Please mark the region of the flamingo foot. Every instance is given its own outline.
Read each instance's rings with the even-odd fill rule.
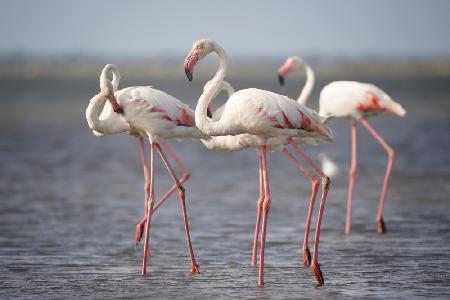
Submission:
[[[135,246],[137,247],[139,244],[143,235],[145,223],[146,223],[146,218],[144,218],[144,219],[137,224],[136,223],[135,234]]]
[[[316,287],[323,286],[324,284],[324,279],[321,271],[320,268],[319,264],[315,261],[314,260],[311,264],[311,268],[315,276],[318,283],[316,286]]]
[[[263,286],[264,288],[264,282],[263,278],[259,278],[258,282],[258,286],[262,288]]]
[[[303,256],[304,266],[310,266],[311,262],[311,256],[310,252],[309,247],[306,247],[306,249],[303,249]]]
[[[383,218],[382,218],[378,220],[377,221],[377,233],[381,234],[386,233],[386,228]]]
[[[196,265],[192,265],[191,269],[191,273],[194,274],[200,274],[199,267],[199,265],[195,264]]]

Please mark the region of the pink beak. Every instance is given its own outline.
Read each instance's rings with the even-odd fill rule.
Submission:
[[[289,63],[285,63],[279,68],[278,72],[278,76],[280,85],[283,86],[284,84],[284,79],[288,74],[291,70],[291,65]]]
[[[193,77],[193,70],[199,58],[198,57],[198,51],[199,50],[195,49],[189,52],[185,60],[184,64],[186,76],[188,77],[189,81],[192,81]]]
[[[114,93],[110,93],[112,94],[108,95],[108,99],[115,113],[123,114],[123,108],[117,101],[115,97]]]

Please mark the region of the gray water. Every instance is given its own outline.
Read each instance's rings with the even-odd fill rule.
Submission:
[[[269,155],[272,201],[267,234],[265,288],[257,288],[257,270],[250,264],[258,185],[256,156],[253,149],[231,154],[211,152],[195,141],[171,142],[172,146],[190,169],[193,176],[186,184],[188,212],[193,243],[201,274],[191,275],[179,203],[174,195],[153,217],[151,253],[147,277],[140,277],[142,247],[134,248],[134,225],[143,214],[143,179],[136,139],[125,135],[98,138],[92,135],[85,124],[84,110],[89,100],[97,91],[97,79],[63,80],[59,79],[0,80],[1,99],[0,182],[0,298],[185,298],[224,299],[237,298],[260,299],[369,297],[374,298],[450,298],[450,292],[450,153],[450,80],[446,78],[413,78],[355,78],[371,81],[381,86],[402,103],[409,113],[405,119],[387,116],[371,119],[372,124],[398,152],[385,209],[386,235],[375,233],[375,217],[386,160],[385,152],[363,128],[359,129],[359,163],[354,202],[352,233],[349,237],[344,234],[345,206],[350,135],[349,123],[343,120],[332,122],[337,144],[305,148],[314,159],[319,151],[326,151],[341,167],[341,175],[332,181],[322,228],[319,260],[325,279],[324,287],[315,288],[315,279],[310,269],[303,267],[300,252],[309,193],[309,183],[280,152]],[[199,79],[193,85],[183,81],[155,81],[138,78],[124,82],[122,86],[152,84],[193,105],[200,92]],[[279,91],[275,79],[231,81],[237,88],[253,86]],[[156,193],[160,195],[172,182],[157,159]],[[292,79],[285,92],[293,98],[297,89]],[[317,90],[310,101],[313,107],[317,106]],[[318,80],[317,86],[322,86],[329,80]]]

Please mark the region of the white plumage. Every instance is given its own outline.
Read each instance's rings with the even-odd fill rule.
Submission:
[[[242,150],[241,146],[257,148],[260,168],[260,198],[258,202],[258,208],[253,247],[252,265],[256,265],[256,248],[259,238],[260,217],[262,213],[262,225],[260,259],[260,267],[258,281],[258,286],[263,286],[264,255],[267,219],[270,205],[270,193],[266,153],[268,147],[273,145],[275,149],[283,148],[284,144],[289,143],[321,176],[324,189],[322,196],[316,229],[316,237],[313,258],[311,262],[312,269],[319,284],[323,285],[323,277],[317,262],[320,227],[324,205],[329,185],[329,180],[302,151],[293,140],[293,138],[301,138],[305,141],[318,140],[333,141],[331,130],[324,124],[325,118],[321,118],[318,114],[299,103],[289,98],[269,91],[252,88],[239,91],[230,96],[223,109],[222,115],[217,114],[211,119],[206,116],[210,102],[222,89],[227,67],[227,59],[226,54],[222,47],[212,40],[204,39],[195,42],[185,61],[185,70],[187,77],[191,81],[194,67],[198,61],[210,53],[215,51],[219,56],[220,61],[219,67],[215,75],[205,87],[203,92],[198,101],[195,111],[195,120],[197,127],[207,135],[215,137],[223,137],[219,142],[210,141],[205,143],[208,147],[229,151]],[[317,189],[318,183],[298,162],[286,149],[282,150],[313,181],[313,186]],[[313,204],[315,192],[312,192],[310,208]],[[305,258],[309,253],[309,249],[303,249]],[[310,217],[305,232],[309,232]],[[224,137],[229,135],[235,136],[235,138]]]
[[[319,102],[320,106],[319,114],[322,116],[331,115],[335,117],[349,117],[357,119],[362,116],[376,115],[385,111],[399,116],[403,116],[407,113],[400,104],[393,101],[389,95],[375,85],[353,81],[334,81],[323,88],[320,94],[320,98]]]
[[[146,86],[129,87],[121,90],[117,90],[120,80],[120,76],[117,67],[109,64],[105,66],[100,77],[100,93],[92,98],[86,110],[86,117],[89,127],[96,136],[126,132],[139,137],[141,154],[145,178],[145,217],[136,225],[136,244],[140,241],[145,225],[145,234],[144,255],[141,274],[145,274],[148,255],[150,223],[154,208],[153,176],[154,170],[154,152],[158,151],[162,160],[174,182],[174,186],[162,196],[155,209],[161,205],[176,189],[181,202],[187,240],[191,262],[191,273],[198,273],[198,266],[195,260],[190,235],[185,203],[185,191],[182,185],[189,177],[189,172],[182,162],[175,155],[168,145],[162,143],[166,149],[184,173],[179,180],[159,143],[165,139],[176,138],[209,138],[195,127],[193,111],[186,105],[177,99],[162,91]],[[143,138],[148,138],[151,145],[150,167],[148,169]],[[113,76],[112,81],[107,77],[110,72]]]

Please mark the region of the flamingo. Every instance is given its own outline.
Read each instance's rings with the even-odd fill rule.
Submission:
[[[227,66],[227,57],[224,49],[215,41],[208,39],[202,39],[195,42],[185,60],[185,72],[189,80],[192,81],[194,68],[197,62],[212,52],[217,53],[220,59],[219,68],[208,86],[204,90],[198,101],[195,111],[195,121],[198,128],[209,136],[219,136],[249,134],[257,145],[259,154],[258,158],[260,169],[260,197],[258,201],[256,228],[259,228],[261,213],[262,219],[258,286],[264,286],[264,256],[268,214],[270,209],[271,202],[267,161],[266,154],[270,138],[284,138],[321,176],[322,180],[323,190],[317,222],[313,256],[311,266],[319,285],[323,285],[324,281],[318,262],[318,244],[320,232],[320,227],[329,186],[329,180],[295,142],[294,137],[300,138],[307,133],[308,138],[313,137],[326,141],[332,141],[332,134],[330,129],[323,123],[323,119],[318,114],[293,100],[281,95],[269,91],[252,88],[241,90],[233,94],[227,101],[220,117],[217,121],[210,120],[207,115],[208,105],[220,89],[226,74]],[[260,234],[256,232],[256,238]]]
[[[289,142],[287,137],[272,137],[267,140],[267,151],[282,151],[298,168],[302,172],[310,179],[312,188],[306,223],[302,249],[304,266],[309,266],[311,262],[311,256],[308,244],[311,220],[316,196],[319,186],[319,181],[296,159],[285,145]],[[241,134],[234,136],[215,136],[208,140],[202,140],[203,144],[209,149],[230,152],[240,151],[249,148],[253,148],[257,150],[259,160],[259,145],[257,136],[249,134]],[[305,84],[297,101],[302,104],[306,102],[314,86],[314,73],[311,67],[303,62],[300,57],[295,57],[296,64],[305,66],[307,79]],[[257,247],[259,236],[259,224],[260,222],[257,216],[252,252],[252,265],[256,267],[257,255]],[[302,137],[297,137],[293,138],[296,144],[316,144],[320,139],[315,138],[310,133],[305,131]],[[213,123],[219,120],[226,105],[223,105],[211,113],[209,104],[207,113]],[[220,90],[227,91],[229,98],[233,95],[235,91],[233,87],[226,81],[222,81]],[[263,198],[263,192],[260,191],[260,197],[258,201],[258,208],[261,209]],[[204,90],[211,86],[211,80],[204,85]],[[322,172],[329,176],[324,170],[324,166],[327,165],[322,163]],[[260,171],[260,183],[263,180]],[[321,154],[318,159],[322,159]],[[217,93],[213,97],[217,97]]]
[[[357,160],[357,122],[361,123],[385,150],[388,156],[388,161],[381,191],[376,220],[376,224],[377,232],[381,234],[386,232],[386,228],[383,217],[386,194],[393,165],[395,158],[395,151],[381,136],[367,120],[367,117],[375,116],[385,112],[402,117],[406,115],[406,110],[381,89],[373,84],[354,81],[334,81],[325,86],[320,92],[319,107],[319,115],[323,116],[330,114],[337,118],[347,118],[351,119],[351,164],[349,172],[349,183],[347,199],[347,210],[345,230],[345,234],[350,234],[351,224],[351,212],[352,206],[353,190],[356,178]],[[297,68],[292,68],[285,73],[284,76]]]
[[[137,132],[132,130],[128,123],[116,113],[122,111],[122,107],[108,101],[107,90],[104,91],[93,97],[90,102],[86,110],[86,118],[90,128],[96,128],[100,131],[92,130],[94,135],[99,136],[122,133],[126,132],[132,136],[136,136],[138,140],[145,179],[144,188],[145,197],[144,202],[146,205],[148,197],[150,185],[147,169],[147,162],[144,137]],[[111,86],[113,91],[117,91],[120,80],[120,74],[116,66],[108,64],[103,69],[100,76],[100,86]],[[188,169],[176,155],[169,145],[161,140],[161,145],[165,148],[172,157],[183,173],[179,181],[182,184],[189,179],[190,173]],[[136,225],[135,242],[137,247],[142,237],[144,225],[146,221],[146,213],[143,219]],[[155,205],[154,210],[155,212],[177,188],[175,183],[160,199]],[[107,79],[110,72],[112,75],[112,80]],[[116,105],[114,109],[112,105]]]
[[[149,238],[151,218],[153,213],[174,191],[178,190],[182,211],[189,253],[191,261],[191,273],[199,273],[199,267],[196,262],[191,240],[185,202],[185,190],[182,185],[189,177],[189,171],[169,146],[165,143],[163,139],[178,138],[209,138],[195,127],[193,111],[185,104],[173,97],[163,92],[147,86],[130,87],[117,91],[120,76],[116,66],[109,64],[104,68],[100,77],[101,92],[92,98],[86,111],[88,125],[95,135],[105,135],[125,132],[138,137],[145,178],[145,208],[146,214],[143,220],[137,225],[136,236],[136,244],[141,239],[142,229],[145,223],[145,233],[144,252],[142,266],[142,275],[146,275],[146,267],[149,254]],[[154,208],[154,151],[157,150],[175,185],[165,193]],[[179,180],[160,144],[162,144],[169,154],[185,173]],[[144,137],[150,140],[150,170],[148,166],[145,151]],[[107,74],[113,74],[113,80],[109,80]],[[100,113],[103,103],[104,107]]]

